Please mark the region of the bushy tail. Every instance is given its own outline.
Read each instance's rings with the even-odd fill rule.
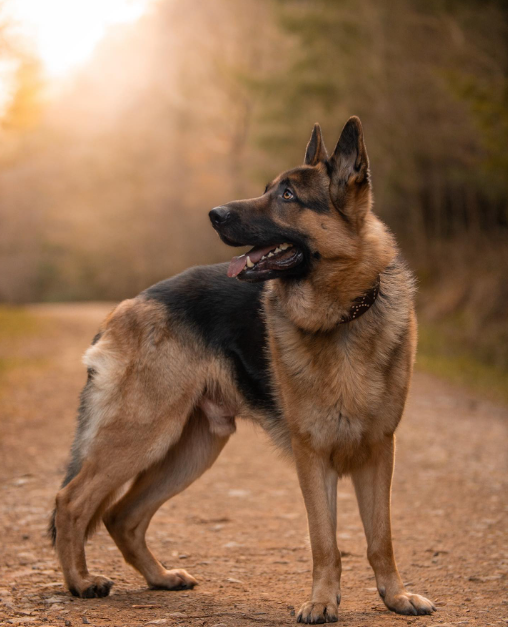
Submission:
[[[64,488],[79,472],[81,466],[81,462],[77,463],[77,459],[74,454],[75,448],[73,444],[72,453],[72,457],[68,467],[66,475],[64,480],[61,485],[61,488]],[[52,543],[53,547],[55,546],[56,542],[57,531],[56,526],[56,506],[52,512],[49,523],[47,532],[48,536]]]
[[[51,515],[50,520],[48,525],[47,534],[51,542],[53,547],[55,547],[56,543],[56,533],[57,535],[56,526],[56,508],[54,508]]]
[[[61,486],[62,489],[73,480],[80,471],[82,462],[81,445],[83,440],[82,435],[88,421],[88,402],[89,391],[92,385],[92,373],[89,372],[87,382],[81,394],[78,415],[78,420],[76,432],[73,444],[71,450],[71,458],[67,468],[66,474]],[[52,513],[50,519],[47,532],[48,536],[52,543],[53,547],[55,546],[57,533],[56,524],[56,507]]]

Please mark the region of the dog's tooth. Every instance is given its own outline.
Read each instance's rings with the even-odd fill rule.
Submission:
[[[284,243],[280,245],[280,249],[283,250],[285,250],[291,246],[291,245],[287,243]]]
[[[281,252],[281,248],[279,247],[277,247],[274,252],[275,253]]]
[[[251,260],[249,256],[247,256],[247,261],[246,263],[247,267],[251,268],[254,267],[254,263]]]
[[[273,253],[272,251],[268,253],[268,257],[270,257],[274,256],[274,251]]]

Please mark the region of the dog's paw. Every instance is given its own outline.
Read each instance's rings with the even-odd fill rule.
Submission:
[[[338,605],[334,603],[318,602],[310,601],[303,604],[298,614],[297,621],[298,623],[311,624],[319,624],[337,622],[338,620]]]
[[[100,598],[108,596],[113,585],[113,582],[105,577],[101,576],[87,578],[79,588],[75,587],[70,587],[71,594],[77,597],[84,598]]]
[[[384,599],[386,606],[391,610],[397,613],[407,615],[427,615],[433,613],[436,609],[435,605],[429,600],[421,595],[404,592],[405,593],[398,594],[388,599]]]
[[[198,584],[197,580],[186,571],[182,569],[175,569],[173,570],[167,570],[163,576],[154,581],[149,583],[151,589],[178,590],[191,589]]]

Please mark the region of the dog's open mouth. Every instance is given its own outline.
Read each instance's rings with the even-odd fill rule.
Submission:
[[[229,264],[228,273],[228,277],[236,277],[247,280],[262,280],[266,278],[270,278],[274,273],[283,272],[295,267],[301,263],[303,259],[303,252],[297,247],[289,243],[281,243],[263,247],[254,247],[248,252],[242,255],[234,257]]]

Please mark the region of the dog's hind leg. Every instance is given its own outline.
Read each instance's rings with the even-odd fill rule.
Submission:
[[[154,464],[155,460],[164,456],[166,452],[180,437],[186,419],[182,418],[178,434],[174,432],[176,420],[170,418],[168,421],[173,423],[172,437],[167,433],[158,433],[154,425],[147,426],[130,424],[128,428],[107,426],[99,430],[78,474],[64,487],[58,493],[56,499],[56,547],[66,582],[71,592],[76,596],[88,598],[106,596],[113,583],[103,577],[92,577],[87,570],[84,547],[84,543],[91,525],[107,504],[112,495],[128,481]],[[161,452],[161,441],[165,443],[165,449]],[[155,457],[154,448],[159,454]],[[153,431],[150,435],[150,426]]]
[[[120,304],[109,317],[99,338],[84,355],[90,378],[82,397],[80,420],[73,449],[73,459],[63,487],[57,495],[52,532],[66,583],[73,594],[83,597],[107,596],[112,583],[103,577],[92,577],[88,572],[85,558],[84,543],[96,520],[100,518],[114,495],[127,481],[141,477],[150,468],[154,468],[180,440],[185,427],[202,395],[210,363],[199,346],[194,346],[190,338],[183,344],[178,331],[171,326],[166,310],[158,304],[140,299],[134,299]]]
[[[178,442],[196,401],[196,381],[184,371],[179,380],[174,376],[175,385],[170,389],[157,379],[147,365],[143,372],[135,371],[129,377],[129,369],[118,369],[119,375],[97,368],[87,394],[86,423],[76,445],[78,463],[76,475],[57,493],[55,515],[55,544],[67,586],[74,595],[84,597],[99,597],[108,595],[112,582],[102,577],[92,577],[87,570],[84,547],[85,540],[94,523],[108,505],[112,496],[126,483],[164,458],[168,450]]]
[[[97,511],[110,494],[130,477],[124,474],[108,476],[106,482],[103,477],[108,468],[94,460],[84,464],[76,477],[66,486],[60,490],[56,497],[55,520],[56,535],[55,544],[67,586],[73,595],[88,598],[107,596],[113,583],[104,577],[90,575],[87,568],[84,547],[87,529]]]
[[[170,449],[164,459],[139,475],[127,493],[105,513],[104,522],[127,562],[139,571],[145,578],[150,587],[170,590],[190,588],[197,584],[196,580],[184,570],[179,569],[167,570],[154,556],[146,544],[145,533],[153,516],[162,504],[185,489],[211,466],[217,458],[235,427],[233,421],[229,432],[223,429],[218,433],[213,433],[205,414],[198,408],[192,414],[177,444]]]

